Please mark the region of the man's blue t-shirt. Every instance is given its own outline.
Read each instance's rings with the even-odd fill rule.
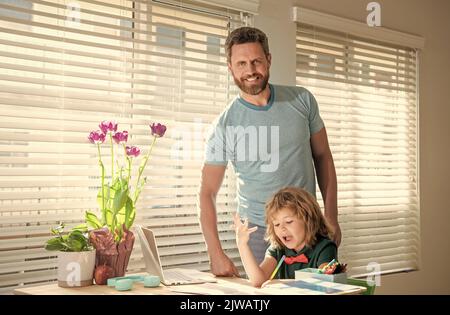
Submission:
[[[270,85],[271,94],[267,106],[255,106],[238,96],[221,114],[214,122],[212,131],[207,139],[205,157],[205,164],[224,165],[231,161],[235,171],[237,180],[237,192],[238,212],[241,217],[247,217],[250,223],[265,227],[265,214],[264,210],[266,201],[281,188],[288,186],[294,186],[303,188],[315,196],[315,177],[310,140],[311,135],[319,131],[324,127],[315,98],[308,90],[302,87]]]

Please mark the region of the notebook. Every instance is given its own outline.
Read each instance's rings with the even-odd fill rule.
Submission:
[[[156,240],[153,233],[150,229],[135,225],[135,231],[139,238],[146,268],[148,273],[159,276],[163,284],[168,286],[173,285],[196,284],[210,282],[218,282],[214,277],[207,273],[192,269],[178,268],[163,270],[161,263]]]

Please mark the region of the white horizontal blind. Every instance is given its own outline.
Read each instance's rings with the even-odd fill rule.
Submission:
[[[213,5],[225,8],[227,8],[244,12],[247,12],[253,14],[258,14],[260,4],[260,0],[194,0],[192,1],[196,2],[209,5]]]
[[[137,206],[136,223],[154,228],[160,246],[163,266],[181,265],[208,271],[208,259],[196,212],[196,196],[199,183],[205,130],[233,96],[223,45],[230,29],[241,25],[239,12],[223,9],[207,12],[184,1],[171,1],[172,5],[152,1],[98,0],[76,1],[76,8],[73,1],[50,0],[42,1],[1,1],[0,6],[0,292],[9,292],[15,287],[51,281],[56,278],[56,253],[44,251],[43,244],[50,236],[50,228],[63,220],[70,228],[84,221],[84,212],[89,209],[97,211],[96,195],[100,182],[96,147],[88,143],[87,136],[103,120],[117,120],[120,130],[129,130],[129,143],[140,147],[145,154],[151,141],[148,123],[161,122],[169,127],[165,137],[157,141],[149,164],[144,174],[148,180]],[[228,212],[234,209],[235,182],[227,176],[217,201],[220,237],[229,256],[239,262]],[[138,271],[144,267],[140,247],[137,240],[128,271]],[[104,143],[102,153],[106,168],[110,171],[111,159],[109,145]]]
[[[297,62],[296,83],[310,90],[318,101],[322,117],[325,123],[336,168],[338,183],[338,199],[339,219],[343,235],[343,241],[339,249],[339,257],[341,261],[349,264],[351,275],[363,275],[375,271],[383,273],[417,269],[419,257],[419,213],[417,160],[418,144],[417,131],[416,50],[357,37],[347,34],[299,23],[297,29],[296,50]]]

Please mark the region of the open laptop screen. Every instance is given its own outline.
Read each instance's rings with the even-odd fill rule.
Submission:
[[[147,229],[137,225],[135,226],[135,230],[140,240],[141,247],[145,265],[148,273],[154,275],[158,275],[164,283],[164,276],[155,238],[153,232],[149,229]]]
[[[189,284],[211,282],[218,282],[214,277],[207,273],[192,269],[175,268],[173,269],[163,270],[155,237],[153,233],[150,229],[144,228],[141,226],[135,226],[136,232],[140,240],[143,256],[147,271],[148,272],[153,275],[158,275],[161,279],[163,284],[168,285],[172,285]]]

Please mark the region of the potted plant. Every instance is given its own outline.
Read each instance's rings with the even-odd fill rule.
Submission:
[[[100,130],[92,131],[89,135],[88,140],[97,146],[98,158],[101,174],[101,184],[97,195],[97,199],[100,210],[100,216],[91,211],[87,211],[85,216],[87,227],[93,228],[89,234],[91,243],[97,249],[95,279],[97,284],[106,284],[106,280],[111,277],[124,276],[134,243],[134,235],[130,229],[134,222],[136,215],[136,205],[147,178],[142,176],[149,159],[156,140],[165,134],[166,126],[154,123],[150,125],[150,132],[153,137],[150,148],[141,160],[135,180],[132,176],[132,166],[135,159],[140,155],[141,151],[138,147],[126,145],[128,138],[128,131],[117,131],[118,125],[115,121],[104,121],[99,124]],[[109,138],[111,158],[110,175],[108,183],[106,176],[107,172],[102,160],[101,148],[107,138]],[[116,157],[118,150],[115,149],[121,149],[123,158],[121,163]]]
[[[68,233],[64,234],[65,225],[62,223],[51,231],[54,237],[48,240],[45,245],[45,250],[58,251],[58,265],[57,278],[59,287],[79,287],[92,285],[94,272],[96,251],[90,243],[87,229],[82,226],[75,227]]]

